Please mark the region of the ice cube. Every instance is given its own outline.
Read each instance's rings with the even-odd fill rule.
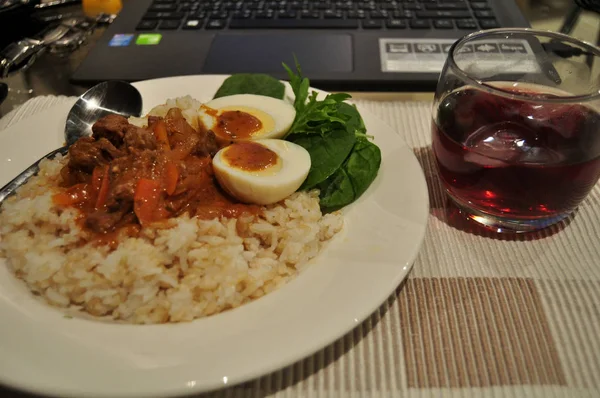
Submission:
[[[548,148],[544,147],[536,132],[529,127],[513,122],[508,121],[487,125],[480,128],[470,135],[463,145],[472,150],[465,156],[465,160],[486,167],[505,167],[516,164],[528,163],[539,164],[553,163],[559,160],[560,154]]]

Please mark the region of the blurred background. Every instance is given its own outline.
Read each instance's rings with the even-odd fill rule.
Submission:
[[[49,49],[38,56],[28,69],[0,79],[0,83],[6,83],[10,88],[4,101],[0,106],[0,117],[34,96],[47,95],[80,95],[85,89],[69,84],[69,77],[83,59],[95,41],[103,32],[111,18],[97,18],[84,22],[72,22],[76,25],[70,27],[70,32]],[[589,11],[574,12],[574,0],[503,0],[516,2],[530,22],[533,28],[555,31],[560,31],[567,23],[571,36],[593,43],[598,43],[600,28],[600,14]],[[28,29],[33,32],[43,24],[39,19],[61,18],[67,22],[72,18],[83,15],[83,8],[93,0],[83,0],[83,4],[78,0],[37,0],[39,9],[36,13],[37,18],[24,18],[31,27],[23,27],[21,22],[19,27],[8,27],[3,23],[0,28],[0,51],[11,39],[9,32],[17,30]],[[121,4],[121,0],[114,0],[114,12],[117,12]],[[47,13],[44,6],[62,3],[60,7],[47,7]],[[136,0],[122,0],[123,4]],[[600,2],[600,0],[583,0],[581,1]],[[0,0],[0,3],[12,1],[10,0]]]

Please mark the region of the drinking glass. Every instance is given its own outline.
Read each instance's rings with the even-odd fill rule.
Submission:
[[[438,83],[433,109],[432,146],[441,180],[448,195],[466,216],[498,232],[524,232],[546,227],[563,219],[572,213],[588,194],[600,177],[600,49],[563,34],[529,29],[506,28],[478,32],[465,36],[452,46]]]

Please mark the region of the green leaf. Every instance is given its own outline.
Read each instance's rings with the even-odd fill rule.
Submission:
[[[352,132],[362,134],[366,134],[366,128],[363,120],[355,105],[352,105],[345,102],[338,103],[338,112],[343,115],[347,116],[346,124],[346,128]]]
[[[300,189],[309,189],[314,187],[332,175],[342,164],[352,149],[356,139],[354,134],[350,134],[344,129],[339,129],[328,132],[325,136],[319,134],[301,135],[292,135],[289,140],[303,147],[309,152],[311,159],[311,167],[307,177]]]
[[[379,148],[364,136],[359,136],[350,154],[341,167],[335,171],[335,173],[318,185],[320,191],[320,202],[322,207],[329,211],[335,210],[343,207],[351,203],[360,197],[368,188],[377,176],[381,161],[381,154]]]
[[[320,204],[322,208],[331,209],[335,209],[340,208],[354,200],[356,196],[350,179],[345,169],[341,167],[331,176],[324,182],[319,185],[320,191]]]
[[[267,96],[283,100],[285,91],[285,85],[280,81],[266,74],[236,74],[227,78],[218,90],[214,97],[216,98],[238,94],[253,94]]]
[[[311,156],[311,168],[307,178],[300,189],[310,189],[316,187],[320,189],[320,201],[323,211],[338,209],[354,201],[364,193],[376,177],[381,163],[381,154],[379,148],[368,140],[366,128],[363,120],[356,107],[345,102],[351,96],[345,93],[330,94],[322,100],[318,100],[316,91],[309,94],[310,83],[307,78],[303,78],[300,67],[295,59],[296,72],[292,71],[287,65],[283,64],[289,76],[291,86],[296,98],[294,104],[296,111],[296,117],[285,139],[303,146]]]
[[[321,101],[317,100],[317,93],[313,92],[310,96],[308,102],[300,112],[297,110],[296,118],[287,135],[294,134],[311,134],[316,133],[324,135],[331,131],[338,129],[343,128],[349,116],[340,113],[338,107],[346,99],[351,97],[347,94],[342,93],[336,94],[331,94]]]
[[[298,114],[304,109],[308,95],[310,82],[309,83],[309,79],[302,77],[302,73],[298,61],[294,55],[295,64],[297,73],[294,73],[285,63],[281,63],[287,72],[290,80],[290,85],[295,96],[294,106]]]
[[[358,137],[351,153],[343,167],[347,172],[352,184],[356,198],[360,197],[368,188],[377,176],[381,163],[381,152],[378,146],[373,143],[363,136]]]

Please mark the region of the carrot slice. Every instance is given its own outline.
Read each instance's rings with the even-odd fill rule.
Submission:
[[[103,168],[103,173],[100,188],[99,188],[97,200],[95,206],[96,209],[99,209],[105,205],[108,196],[109,190],[109,166],[105,165]]]
[[[166,217],[166,210],[160,207],[160,197],[161,191],[159,182],[149,179],[141,178],[137,183],[134,195],[134,211],[141,225],[143,226]]]
[[[93,171],[92,176],[92,190],[94,193],[98,193],[100,191],[102,180],[104,168],[100,166],[96,166]]]
[[[164,150],[170,150],[170,144],[168,139],[167,126],[163,119],[158,119],[152,126],[153,132],[156,138],[159,145]]]
[[[179,172],[177,166],[174,162],[169,161],[166,165],[165,176],[165,190],[168,195],[172,195],[176,190],[177,184],[179,177]]]
[[[89,199],[90,194],[89,189],[89,185],[84,183],[80,183],[82,184],[77,184],[67,189],[66,191],[55,194],[52,198],[54,204],[61,206],[71,206],[79,204]]]

